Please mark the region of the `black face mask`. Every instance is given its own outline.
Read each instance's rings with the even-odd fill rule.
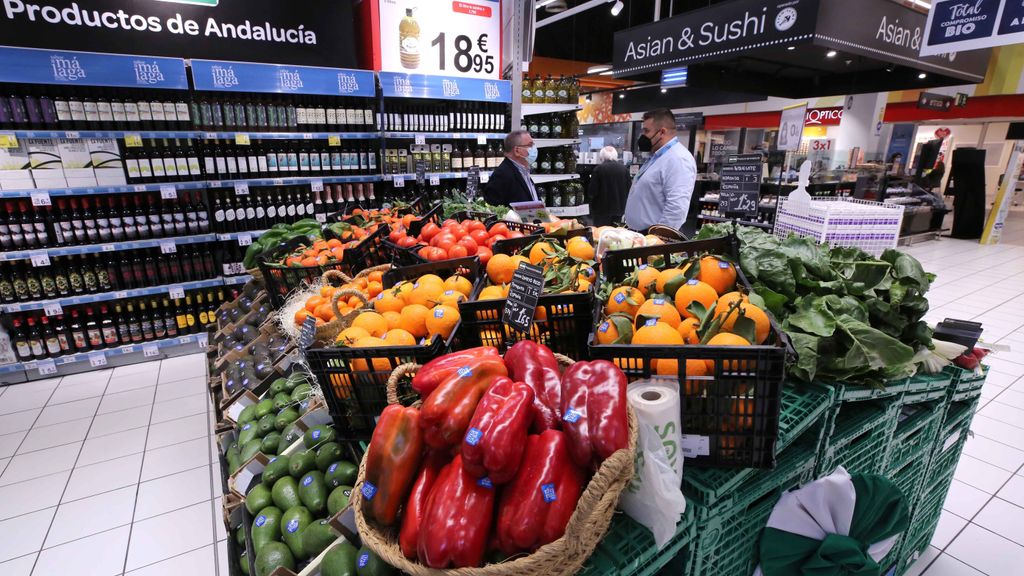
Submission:
[[[641,135],[637,140],[637,147],[640,152],[650,152],[653,147],[653,143],[649,137],[645,135]]]

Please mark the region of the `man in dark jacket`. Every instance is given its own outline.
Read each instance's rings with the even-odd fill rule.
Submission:
[[[618,159],[618,154],[615,148],[611,146],[606,146],[598,153],[601,163],[593,170],[588,187],[588,194],[590,210],[595,226],[608,226],[621,221],[623,216],[631,183],[631,179],[627,169]]]
[[[539,201],[535,186],[530,177],[530,166],[537,158],[537,149],[530,134],[524,130],[516,130],[507,135],[503,142],[503,150],[505,158],[493,172],[484,189],[484,199],[490,204],[507,206],[514,202]]]

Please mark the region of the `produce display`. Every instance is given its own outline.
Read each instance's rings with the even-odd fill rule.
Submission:
[[[470,199],[464,194],[457,192],[455,194],[447,195],[441,206],[443,218],[447,219],[458,213],[486,213],[502,218],[509,212],[509,208],[505,206],[497,206],[489,204],[480,197],[474,199]]]
[[[322,238],[321,225],[316,219],[308,218],[289,224],[280,223],[275,225],[255,239],[246,251],[243,260],[243,264],[246,269],[256,268],[256,257],[265,252],[297,238],[304,238],[308,241]]]
[[[523,233],[517,230],[510,230],[506,223],[500,221],[487,227],[482,221],[473,219],[463,219],[461,222],[453,219],[446,219],[439,225],[433,222],[425,223],[417,236],[410,236],[405,229],[395,229],[390,234],[388,239],[400,248],[413,249],[423,261],[437,261],[478,255],[482,263],[486,264],[492,256],[492,246],[496,241],[512,238],[523,237]]]
[[[296,327],[300,327],[309,316],[315,316],[318,327],[354,311],[365,307],[366,301],[377,296],[382,292],[382,281],[383,271],[374,271],[365,276],[361,276],[335,287],[328,284],[322,285],[318,291],[305,299],[303,307],[296,311],[292,318]],[[363,298],[348,292],[356,291],[362,294]],[[334,302],[336,293],[338,295],[337,302]],[[337,307],[337,314],[335,310],[335,303]]]
[[[484,300],[507,297],[509,284],[521,261],[544,268],[544,294],[588,292],[596,280],[594,256],[594,247],[586,236],[576,236],[566,239],[545,236],[539,237],[514,254],[495,254],[487,263],[486,268],[489,284],[477,296],[477,300]]]

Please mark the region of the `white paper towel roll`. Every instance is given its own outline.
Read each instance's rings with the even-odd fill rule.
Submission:
[[[683,455],[681,449],[681,428],[679,386],[678,381],[661,378],[634,382],[627,387],[628,401],[633,408],[639,421],[652,427],[660,437],[670,464],[681,482],[683,469]]]

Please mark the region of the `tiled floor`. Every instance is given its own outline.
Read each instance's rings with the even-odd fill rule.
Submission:
[[[220,475],[212,447],[212,408],[207,392],[204,356],[194,355],[0,388],[0,576],[96,576],[227,575],[225,531],[215,525],[221,521]]]

